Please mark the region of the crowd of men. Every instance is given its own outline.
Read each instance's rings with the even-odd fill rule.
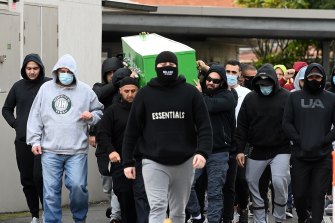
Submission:
[[[227,223],[246,223],[251,212],[255,223],[267,223],[270,211],[276,222],[283,222],[292,215],[292,208],[296,209],[299,222],[322,223],[326,197],[331,200],[331,154],[335,137],[335,131],[332,127],[335,123],[335,75],[334,68],[330,76],[330,87],[326,90],[327,76],[322,65],[315,63],[295,62],[289,70],[283,65],[265,64],[258,69],[231,59],[224,65],[214,63],[208,64],[200,60],[195,63],[199,71],[198,78],[191,85],[178,70],[179,62],[175,52],[164,51],[157,55],[155,62],[156,77],[151,79],[146,86],[140,88],[137,74],[129,69],[119,57],[108,58],[102,63],[101,82],[94,84],[93,88],[80,81],[75,59],[69,54],[60,57],[52,71],[52,79],[46,77],[42,60],[37,54],[30,54],[25,57],[21,70],[22,79],[16,82],[11,89],[2,108],[3,117],[16,132],[15,144],[16,158],[24,193],[32,216],[32,223],[62,223],[61,194],[64,174],[64,184],[70,192],[70,207],[75,223],[84,223],[88,212],[87,157],[89,145],[96,147],[97,162],[102,179],[102,187],[112,205],[105,212],[111,223],[162,223],[167,217],[174,223],[194,222]],[[43,207],[43,216],[39,216],[39,201]],[[268,210],[271,201],[273,210]],[[269,189],[273,197],[268,198]]]

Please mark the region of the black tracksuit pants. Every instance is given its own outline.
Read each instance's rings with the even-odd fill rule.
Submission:
[[[21,183],[23,187],[23,192],[24,192],[29,210],[33,217],[39,218],[39,200],[43,205],[43,182],[42,173],[41,156],[35,156],[31,151],[31,147],[24,142],[16,140],[15,142],[16,158],[18,168],[20,173],[20,177]]]
[[[325,195],[327,191],[330,182],[332,170],[332,159],[330,154],[328,156],[318,161],[313,162],[309,162],[298,159],[294,157],[292,159],[292,182],[295,207],[296,207],[298,216],[298,222],[303,222],[309,217],[307,212],[308,208],[308,204],[311,204],[312,219],[312,223],[319,223],[323,220],[324,204]]]

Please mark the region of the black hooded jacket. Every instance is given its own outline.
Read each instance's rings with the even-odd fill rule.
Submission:
[[[95,83],[93,86],[93,90],[96,94],[99,100],[104,106],[105,109],[110,106],[113,102],[114,98],[113,96],[116,94],[118,89],[113,82],[108,82],[107,79],[107,73],[111,71],[115,71],[123,67],[122,61],[116,57],[112,57],[105,60],[102,65],[101,75],[102,83]]]
[[[333,79],[335,75],[335,67],[333,67],[331,74],[330,82],[331,84],[331,88],[330,86],[327,90],[333,93],[335,93],[335,84],[333,80]]]
[[[39,55],[35,54],[30,54],[25,57],[21,70],[21,75],[23,79],[19,80],[13,85],[8,94],[2,109],[2,114],[5,119],[10,126],[15,129],[16,133],[16,140],[26,142],[26,129],[27,121],[31,106],[37,93],[39,89],[42,84],[50,79],[45,76],[44,66]],[[40,72],[38,77],[34,80],[30,80],[27,75],[25,70],[28,62],[33,61],[38,64],[40,68]],[[16,110],[16,114],[14,116],[14,110]]]
[[[289,96],[289,92],[283,88],[279,86],[278,80],[274,68],[269,64],[265,64],[259,69],[257,74],[252,81],[253,91],[247,94],[241,106],[237,120],[236,141],[238,153],[243,153],[245,149],[246,144],[249,143],[251,150],[249,155],[251,159],[260,160],[270,159],[279,154],[290,154],[289,141],[282,128],[282,120],[285,104]],[[274,86],[272,93],[266,97],[261,93],[260,88],[257,82],[263,79],[262,77],[266,77],[273,82]]]
[[[193,86],[187,83],[184,77],[179,76],[177,80],[169,85],[163,84],[157,78],[153,78],[146,86],[139,90],[136,96],[131,109],[124,137],[123,146],[123,163],[125,167],[134,165],[133,160],[133,154],[136,145],[139,146],[139,150],[143,157],[165,165],[177,165],[182,163],[197,153],[203,155],[206,159],[212,150],[212,131],[209,116],[203,99],[199,91]]]
[[[233,141],[235,130],[236,125],[235,116],[235,108],[237,103],[232,92],[228,90],[227,79],[225,70],[222,66],[218,65],[212,65],[207,73],[206,78],[210,73],[214,72],[218,73],[221,77],[223,81],[222,86],[215,90],[210,92],[206,91],[203,95],[205,103],[207,107],[209,114],[213,131],[213,149],[212,153],[225,152],[233,152]]]
[[[115,151],[119,154],[122,160],[122,144],[124,133],[126,126],[131,106],[131,103],[121,101],[121,97],[118,97],[118,100],[109,107],[110,108],[105,109],[104,114],[99,124],[97,135],[97,139],[98,147],[96,153],[99,170],[102,175],[110,175],[110,172],[108,170],[109,158],[109,154]],[[111,167],[111,173],[116,168],[121,167],[121,163],[114,163]]]
[[[332,125],[335,125],[335,95],[332,93],[324,90],[326,79],[326,75],[324,69],[320,64],[312,63],[307,68],[305,74],[305,84],[303,90],[292,92],[289,97],[285,110],[283,121],[283,127],[287,136],[293,141],[293,146],[292,155],[299,159],[307,161],[315,161],[330,155],[331,151],[333,150],[332,143],[335,139],[335,128],[332,129]],[[310,74],[313,68],[317,68],[323,76],[321,86],[321,90],[316,93],[310,91],[309,87],[305,87],[308,74]]]

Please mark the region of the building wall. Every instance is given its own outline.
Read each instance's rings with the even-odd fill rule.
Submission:
[[[102,22],[101,11],[101,0],[21,0],[13,8],[10,0],[9,10],[20,14],[20,32],[22,36],[24,25],[24,4],[48,6],[56,7],[58,10],[58,25],[59,29],[58,38],[58,49],[57,58],[67,53],[72,54],[77,62],[80,80],[92,86],[95,82],[100,81],[101,59],[101,27]],[[27,206],[20,182],[19,175],[16,163],[14,143],[15,134],[13,130],[1,116],[0,121],[0,130],[1,128],[0,141],[2,153],[0,157],[0,176],[2,180],[0,182],[0,213],[22,211],[27,210]],[[90,147],[89,158],[88,187],[90,195],[90,201],[99,201],[108,198],[102,192],[100,174],[99,174],[94,154],[95,150]],[[24,45],[21,37],[19,56],[21,65],[24,57],[23,53]],[[68,204],[68,193],[66,189],[63,189],[63,204]],[[17,75],[17,81],[20,77],[19,73],[20,67],[17,67],[13,73],[9,74],[5,72],[5,75]],[[2,106],[8,93],[0,93],[0,105]],[[0,26],[0,33],[4,32]],[[50,73],[50,70],[46,70],[46,74]],[[47,58],[46,52],[45,57]]]

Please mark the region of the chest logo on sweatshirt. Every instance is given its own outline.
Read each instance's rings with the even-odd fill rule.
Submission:
[[[58,114],[64,114],[68,112],[70,110],[71,106],[71,102],[70,98],[65,95],[60,95],[56,97],[55,97],[52,102],[52,107],[54,111]]]
[[[302,108],[320,108],[324,109],[324,106],[321,100],[319,99],[301,99],[301,104]]]
[[[156,112],[152,113],[152,120],[167,119],[184,119],[185,117],[185,112],[177,111],[168,111],[166,112]]]

